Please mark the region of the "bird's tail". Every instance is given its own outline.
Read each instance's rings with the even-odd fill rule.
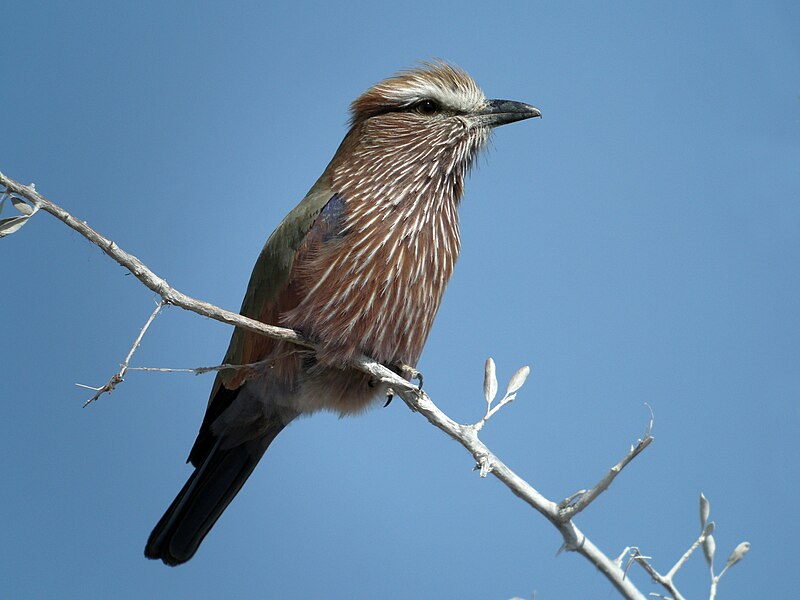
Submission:
[[[287,423],[276,418],[261,437],[230,448],[223,449],[219,438],[204,461],[197,467],[151,533],[145,548],[145,557],[153,559],[161,559],[166,565],[175,566],[181,564],[192,558],[204,538],[246,481],[270,444]]]

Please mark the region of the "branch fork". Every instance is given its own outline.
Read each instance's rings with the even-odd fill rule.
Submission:
[[[638,563],[651,577],[654,581],[663,587],[671,596],[672,600],[684,600],[684,597],[678,589],[674,581],[676,575],[697,548],[702,546],[705,557],[709,567],[711,580],[709,592],[709,600],[715,600],[718,586],[720,579],[729,568],[741,561],[750,548],[750,543],[745,541],[738,544],[728,557],[725,567],[718,575],[714,575],[714,562],[715,544],[713,534],[715,527],[715,523],[707,520],[710,515],[710,503],[701,492],[700,499],[700,516],[701,532],[699,536],[666,574],[662,575],[648,562],[652,557],[643,555],[637,547],[626,548],[616,561],[621,564],[622,559],[627,553],[630,557],[625,572],[633,562]],[[662,597],[666,597],[659,594],[653,594]]]

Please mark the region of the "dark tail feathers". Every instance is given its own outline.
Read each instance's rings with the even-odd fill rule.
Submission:
[[[184,563],[193,557],[204,538],[249,477],[271,442],[286,425],[276,421],[263,436],[229,449],[221,449],[219,439],[202,464],[195,470],[153,530],[145,547],[145,557],[152,559],[160,559],[167,565],[174,566]]]

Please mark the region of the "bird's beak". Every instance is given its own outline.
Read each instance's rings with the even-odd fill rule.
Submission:
[[[473,115],[471,120],[477,125],[485,127],[495,127],[514,122],[531,118],[542,116],[540,111],[536,108],[530,105],[519,102],[506,100],[494,99],[486,101],[485,105]]]

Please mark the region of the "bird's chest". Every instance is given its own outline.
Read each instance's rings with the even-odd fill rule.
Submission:
[[[334,361],[346,361],[355,354],[363,352],[382,362],[416,363],[430,329],[459,252],[458,222],[454,206],[452,211],[431,209],[414,214],[400,211],[350,220],[343,228],[342,234],[312,249],[297,268],[295,281],[301,301],[284,319],[286,325],[297,328],[328,346]]]

